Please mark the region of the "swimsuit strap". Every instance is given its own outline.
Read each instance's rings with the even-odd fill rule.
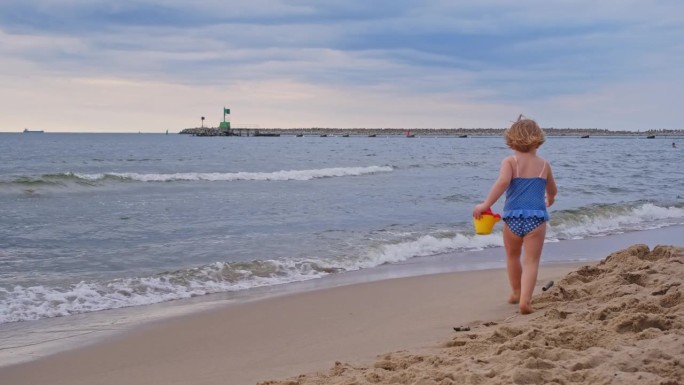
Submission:
[[[544,164],[541,172],[539,176],[540,179],[544,173],[546,164],[546,161],[544,161]]]
[[[516,166],[515,167],[515,173],[514,177],[520,176],[519,175],[519,165],[517,159],[517,158],[514,154],[513,157],[515,161]]]
[[[519,172],[519,164],[515,155],[513,155],[514,160],[516,165],[515,168],[515,173],[514,177],[516,177],[520,175]],[[539,178],[542,178],[543,175],[545,170],[546,165],[546,161],[544,161],[543,167],[541,173],[539,174]]]

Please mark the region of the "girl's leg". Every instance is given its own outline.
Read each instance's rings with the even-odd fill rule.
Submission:
[[[532,296],[536,283],[538,274],[538,270],[546,232],[546,221],[524,237],[524,251],[521,282],[521,291],[519,307],[521,314],[528,314],[534,311],[530,304]]]
[[[520,258],[522,249],[523,239],[513,233],[507,225],[504,225],[503,236],[504,243],[506,254],[507,273],[512,291],[508,301],[509,303],[514,304],[519,303],[521,294],[521,282],[522,268]]]

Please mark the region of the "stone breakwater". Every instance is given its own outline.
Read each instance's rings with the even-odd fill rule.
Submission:
[[[198,136],[347,136],[406,136],[408,131],[414,136],[449,137],[486,136],[502,136],[504,128],[414,128],[410,129],[388,128],[292,128],[288,129],[280,128],[263,128],[259,129],[247,128],[235,128],[228,131],[215,128],[203,127],[205,128],[186,128],[179,133]],[[545,133],[549,136],[588,137],[613,137],[617,136],[644,137],[654,136],[659,137],[684,138],[684,130],[647,130],[638,132],[632,131],[614,131],[599,129],[553,128],[544,128]]]

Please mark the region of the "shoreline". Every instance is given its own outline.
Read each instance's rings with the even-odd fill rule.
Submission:
[[[608,384],[634,385],[653,384],[680,384],[684,379],[684,365],[680,362],[684,352],[684,306],[682,285],[684,281],[684,247],[660,246],[650,249],[642,243],[611,253],[598,263],[580,268],[566,275],[556,285],[532,300],[537,311],[530,316],[510,317],[493,322],[475,323],[472,330],[457,334],[433,349],[410,349],[386,353],[366,362],[338,362],[330,369],[292,376],[288,379],[262,382],[256,385],[402,384],[484,385],[489,384],[562,384],[571,383],[581,385]]]
[[[640,243],[604,256],[600,261],[541,267],[533,299],[534,313],[520,316],[515,305],[507,304],[508,283],[503,269],[447,273],[375,281],[280,296],[232,305],[147,324],[93,345],[46,357],[37,361],[0,368],[3,384],[14,385],[45,383],[70,385],[159,384],[237,385],[422,384],[576,383],[582,385],[616,382],[622,384],[672,384],[684,381],[684,366],[679,361],[684,352],[684,295],[684,247],[666,246],[649,247]],[[551,279],[557,283],[544,293],[539,287]]]
[[[0,368],[0,374],[8,385],[44,383],[63,384],[90,384],[96,377],[99,384],[252,384],[272,378],[293,376],[298,373],[326,369],[339,360],[366,361],[386,351],[430,348],[452,335],[455,326],[516,316],[517,306],[506,303],[508,284],[503,269],[486,270],[425,275],[375,281],[289,294],[240,303],[144,324],[91,345],[55,354],[33,361]],[[541,267],[538,288],[548,280],[557,279],[584,263]]]
[[[428,257],[415,258],[400,263],[384,265],[373,268],[330,275],[322,278],[279,285],[256,288],[244,291],[220,293],[148,305],[115,309],[32,321],[27,321],[0,325],[0,340],[4,341],[0,354],[0,368],[19,363],[33,361],[114,338],[147,324],[199,313],[214,308],[237,305],[266,299],[400,278],[427,276],[443,273],[472,272],[504,268],[503,249],[497,246],[489,249],[447,253]],[[625,248],[635,243],[643,243],[653,247],[659,244],[681,244],[680,239],[684,226],[678,225],[668,227],[606,236],[546,243],[542,260],[542,268],[552,268],[558,265],[592,263],[616,250]]]

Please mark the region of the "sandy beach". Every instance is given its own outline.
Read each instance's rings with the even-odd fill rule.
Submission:
[[[537,312],[527,317],[511,317],[494,322],[472,322],[471,331],[457,333],[440,348],[421,351],[404,350],[385,354],[369,364],[337,363],[329,371],[295,377],[289,380],[260,382],[260,385],[367,384],[648,384],[681,384],[684,379],[684,308],[682,304],[682,283],[684,275],[684,248],[658,246],[652,252],[646,245],[635,245],[627,249],[613,253],[596,265],[583,267],[567,275],[551,289],[534,300]]]
[[[590,265],[571,264],[542,266],[534,301],[537,312],[526,316],[518,315],[516,306],[505,303],[508,289],[504,270],[449,273],[371,282],[273,297],[149,324],[93,345],[0,369],[0,382],[4,385],[35,384],[299,384],[531,384],[554,383],[676,384],[684,381],[681,359],[684,355],[683,314],[681,287],[684,275],[684,248],[657,247],[651,252],[646,245],[635,245]],[[551,279],[557,284],[544,293],[539,287]],[[456,332],[454,328],[466,326],[471,330]]]

